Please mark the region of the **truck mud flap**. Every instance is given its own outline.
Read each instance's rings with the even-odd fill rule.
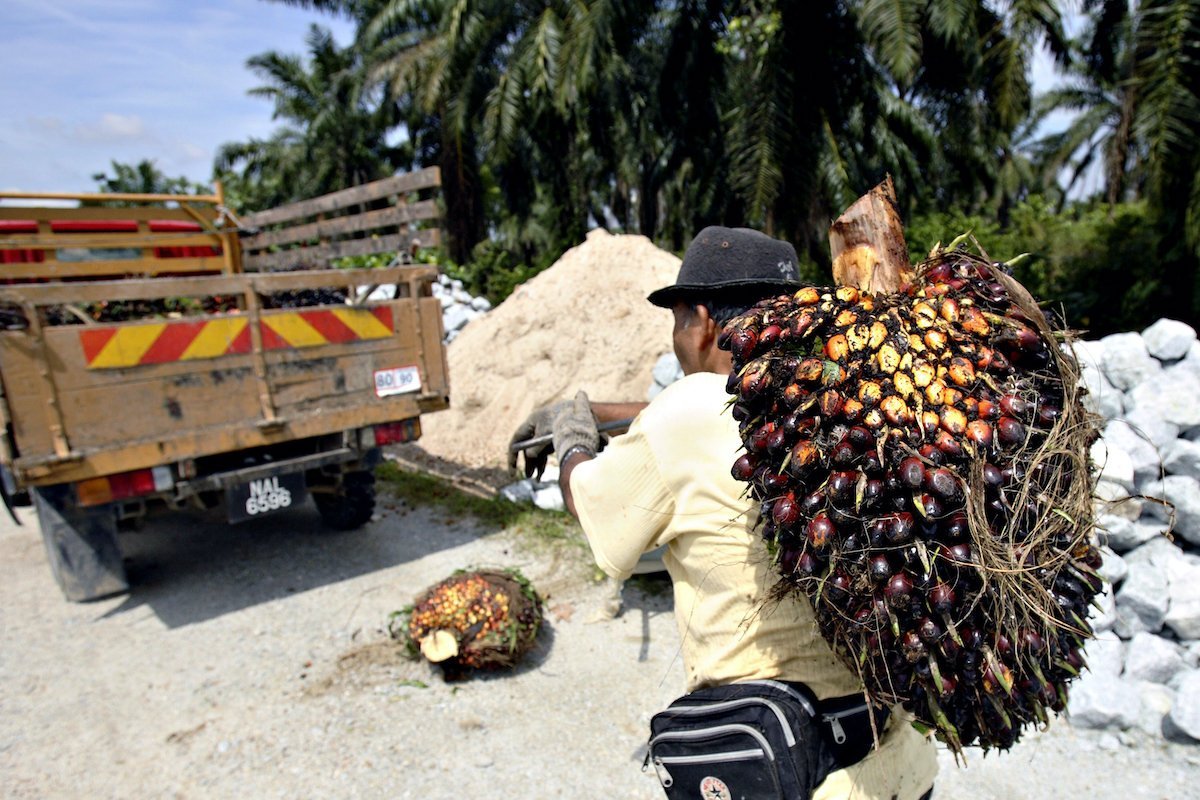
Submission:
[[[76,602],[94,600],[129,590],[117,539],[116,516],[111,505],[82,508],[76,505],[73,487],[67,485],[57,485],[31,489],[51,570],[66,599]]]

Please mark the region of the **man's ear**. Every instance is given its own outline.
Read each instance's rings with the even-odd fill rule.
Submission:
[[[712,318],[708,308],[703,305],[697,305],[692,307],[695,318],[694,324],[700,329],[700,340],[701,350],[708,350],[715,341],[720,332],[720,328]]]

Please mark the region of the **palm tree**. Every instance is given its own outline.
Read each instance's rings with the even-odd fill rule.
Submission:
[[[306,38],[308,60],[271,51],[250,58],[247,65],[266,82],[249,93],[272,101],[274,118],[286,124],[268,139],[226,144],[219,151],[215,171],[233,175],[244,184],[255,180],[257,189],[249,195],[266,206],[309,197],[374,180],[392,173],[403,152],[385,139],[394,122],[393,108],[372,94],[356,47],[339,48],[328,29],[313,24]]]
[[[127,164],[111,160],[112,176],[104,172],[92,174],[93,180],[97,182],[99,191],[105,193],[179,194],[210,193],[210,188],[194,182],[185,177],[169,177],[159,169],[154,161],[145,159],[135,164]]]
[[[1195,319],[1200,312],[1200,174],[1200,3],[1195,0],[1144,0],[1137,5],[1135,78],[1139,91],[1133,122],[1133,137],[1144,144],[1146,157],[1146,196],[1162,221],[1169,250],[1161,255],[1165,264],[1180,264],[1166,269],[1166,311],[1184,319]]]
[[[1083,5],[1090,24],[1076,47],[1078,54],[1067,71],[1068,85],[1039,98],[1035,119],[1059,108],[1077,113],[1065,131],[1043,138],[1035,147],[1051,175],[1068,170],[1067,190],[1091,164],[1103,159],[1106,198],[1110,206],[1123,199],[1147,199],[1163,230],[1164,251],[1155,255],[1163,265],[1164,282],[1159,307],[1164,311],[1191,320],[1200,310],[1196,272],[1200,257],[1200,3],[1195,0],[1158,0],[1133,4],[1123,0],[1091,0]]]
[[[1132,136],[1133,118],[1138,90],[1134,77],[1133,47],[1134,23],[1127,0],[1100,0],[1086,5],[1092,15],[1082,36],[1072,45],[1077,54],[1063,69],[1064,84],[1043,94],[1036,99],[1029,124],[1036,128],[1053,112],[1067,111],[1076,114],[1064,130],[1044,136],[1030,146],[1048,182],[1065,175],[1059,202],[1059,210],[1095,163],[1102,164],[1105,182],[1105,193],[1110,206],[1137,193],[1137,168],[1144,163],[1144,155],[1137,152]]]

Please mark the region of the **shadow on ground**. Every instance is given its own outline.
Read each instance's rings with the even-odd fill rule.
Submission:
[[[472,520],[449,519],[436,508],[409,509],[381,498],[379,518],[354,532],[336,532],[324,527],[312,503],[269,517],[230,526],[220,513],[188,512],[171,514],[148,521],[141,531],[120,534],[131,591],[122,603],[103,616],[116,616],[146,606],[171,629],[201,622],[238,610],[410,562],[440,550],[458,547],[494,531]]]

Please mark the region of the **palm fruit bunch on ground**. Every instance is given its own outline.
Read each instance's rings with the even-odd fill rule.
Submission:
[[[1092,633],[1087,621],[1090,604],[1101,586],[1093,527],[1088,449],[1096,435],[1094,421],[1081,406],[1077,364],[1025,290],[998,265],[955,248],[939,250],[913,272],[906,261],[884,274],[874,260],[886,246],[853,246],[848,258],[835,258],[836,288],[808,288],[761,303],[726,326],[719,343],[733,354],[729,390],[745,448],[731,470],[761,506],[761,529],[780,573],[777,593],[800,592],[810,600],[824,638],[881,704],[900,703],[957,753],[966,746],[1009,748],[1027,725],[1043,724],[1066,705],[1068,684],[1083,666],[1082,646]],[[887,183],[883,203],[895,214]]]
[[[424,591],[411,608],[394,614],[389,629],[392,636],[404,642],[411,650],[442,666],[448,677],[457,678],[470,669],[494,670],[514,667],[533,646],[543,621],[542,601],[528,580],[518,570],[482,570],[478,571],[460,571]]]

